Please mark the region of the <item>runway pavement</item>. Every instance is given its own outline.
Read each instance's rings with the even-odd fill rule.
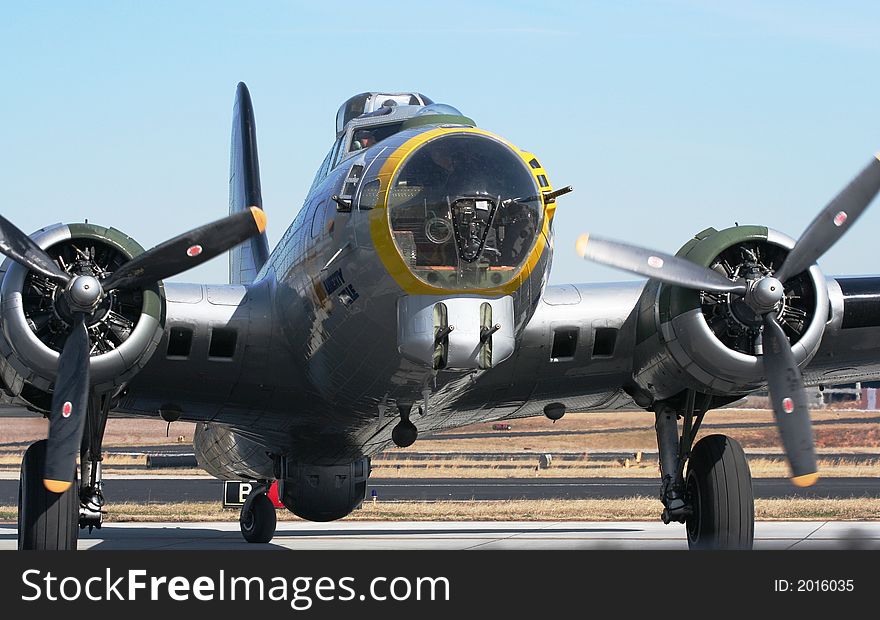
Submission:
[[[280,549],[423,550],[604,549],[673,550],[687,548],[683,526],[649,522],[391,522],[347,521],[328,523],[297,522],[281,522],[271,544],[251,545],[244,542],[237,523],[142,524],[138,523],[109,525],[90,534],[82,531],[78,549],[116,550],[149,549],[203,550],[216,549]],[[760,522],[756,524],[755,549],[865,549],[880,550],[880,522],[819,522]],[[14,525],[0,525],[0,550],[16,548],[16,530]]]
[[[586,499],[590,498],[617,499],[639,495],[652,497],[659,495],[659,482],[653,478],[534,478],[416,479],[378,478],[370,481],[367,492],[368,498],[374,491],[381,501],[493,500],[526,499]],[[220,501],[222,497],[222,482],[209,477],[118,476],[105,479],[105,494],[109,502],[131,502]],[[851,497],[880,497],[880,478],[823,478],[815,486],[804,489],[796,488],[785,478],[757,478],[753,480],[756,498],[793,497],[846,498]],[[17,503],[18,479],[0,480],[0,504],[13,505]]]

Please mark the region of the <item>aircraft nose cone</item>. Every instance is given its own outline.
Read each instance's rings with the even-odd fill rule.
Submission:
[[[99,302],[102,291],[101,285],[97,279],[91,276],[82,275],[84,276],[76,276],[69,285],[67,293],[72,306],[79,310],[92,310]]]

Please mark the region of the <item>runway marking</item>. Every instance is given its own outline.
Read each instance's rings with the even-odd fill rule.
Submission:
[[[519,540],[533,540],[533,538],[518,536],[523,532],[515,532],[506,537],[487,541],[479,544],[468,547],[464,550],[473,550],[485,545],[504,540],[508,540],[515,537]],[[540,529],[545,531],[553,526],[556,523],[549,523]],[[534,540],[546,540],[545,536],[540,538],[534,538]]]
[[[800,543],[804,542],[804,541],[812,538],[814,534],[815,534],[825,526],[828,522],[823,522],[811,532],[806,536],[796,541],[786,549],[790,550]],[[833,539],[836,540],[846,540],[844,539]]]

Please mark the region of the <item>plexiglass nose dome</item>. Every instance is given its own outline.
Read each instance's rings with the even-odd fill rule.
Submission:
[[[402,165],[392,183],[388,198],[390,225],[397,248],[415,276],[433,286],[454,289],[475,289],[493,287],[511,280],[525,263],[541,229],[543,212],[540,192],[533,177],[522,158],[504,143],[485,135],[463,133],[449,134],[433,139],[414,151]]]

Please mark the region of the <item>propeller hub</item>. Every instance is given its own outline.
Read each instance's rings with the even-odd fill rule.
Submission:
[[[748,304],[757,314],[762,315],[774,309],[782,300],[784,296],[784,288],[782,284],[778,279],[771,276],[768,276],[756,281],[751,285],[746,298]]]
[[[80,275],[73,278],[67,288],[66,295],[69,304],[72,310],[92,313],[97,308],[103,296],[103,290],[99,281],[95,277],[87,275]]]

